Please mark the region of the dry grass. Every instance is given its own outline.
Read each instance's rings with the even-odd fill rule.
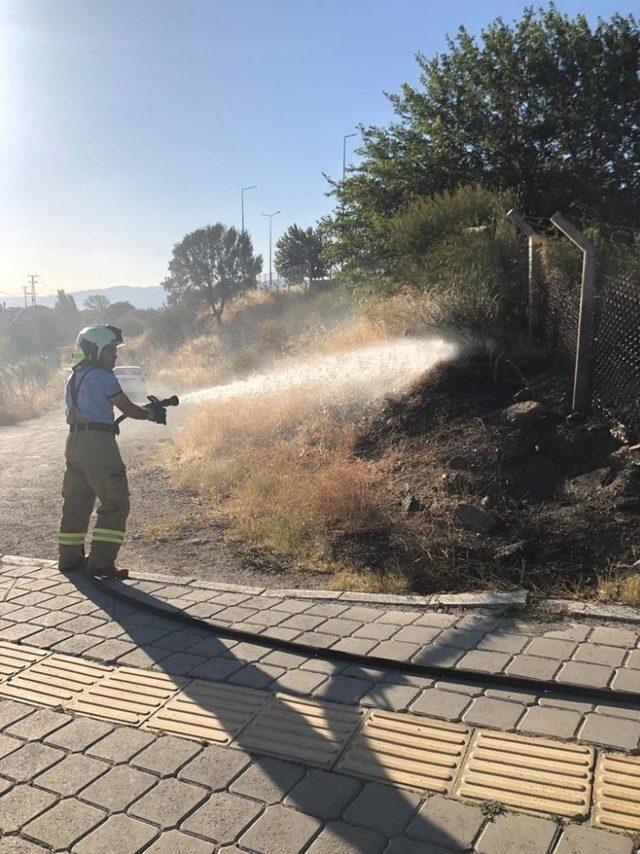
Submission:
[[[211,386],[267,368],[284,356],[306,352],[332,328],[350,314],[350,301],[345,291],[336,291],[306,296],[297,288],[287,292],[259,290],[248,294],[230,304],[224,315],[224,324],[221,329],[204,311],[196,322],[201,334],[171,351],[156,347],[144,334],[127,345],[126,361],[141,364],[156,384],[184,391]]]
[[[182,392],[207,387],[275,367],[283,357],[304,357],[339,353],[401,337],[418,336],[433,330],[442,319],[442,310],[431,297],[407,289],[387,298],[371,297],[356,304],[346,290],[338,289],[311,295],[292,288],[291,292],[255,291],[232,303],[226,312],[222,331],[206,318],[201,319],[202,334],[169,353],[155,348],[142,336],[127,346],[127,360],[143,365],[156,384]]]
[[[327,557],[327,547],[333,535],[360,535],[386,529],[387,523],[379,496],[379,485],[364,463],[343,457],[335,462],[301,459],[282,441],[275,446],[266,464],[247,477],[237,490],[230,504],[238,533],[251,543],[296,556],[319,560]]]
[[[274,397],[234,400],[203,407],[194,415],[167,458],[177,485],[194,489],[209,496],[231,515],[235,532],[250,544],[319,563],[322,569],[334,538],[363,536],[390,529],[390,516],[386,507],[382,483],[369,464],[353,457],[350,450],[354,437],[353,426],[309,394],[301,392]]]
[[[186,343],[173,354],[166,354],[156,371],[158,381],[171,384],[177,382],[185,389],[190,389],[210,386],[223,381],[229,377],[232,372],[225,363],[222,351],[222,343],[218,337],[207,335],[203,335]]]
[[[37,416],[54,407],[60,400],[63,393],[64,381],[60,374],[54,374],[46,379],[21,379],[11,376],[7,371],[0,378],[0,426],[12,425]]]
[[[329,353],[345,351],[403,337],[419,336],[433,330],[441,314],[438,305],[432,297],[406,288],[387,298],[374,297],[359,306],[356,313],[349,316],[332,328],[317,331],[307,340],[302,342],[301,353],[306,348],[318,353]]]
[[[633,572],[625,576],[613,575],[598,579],[598,598],[605,602],[614,602],[620,604],[635,606],[640,606],[640,572]]]
[[[411,578],[406,568],[400,566],[396,569],[387,570],[381,573],[373,573],[369,571],[346,569],[336,571],[332,578],[331,588],[338,590],[347,590],[368,593],[403,594],[411,593]]]
[[[383,592],[405,592],[410,586],[406,549],[390,545],[402,537],[403,526],[389,492],[389,482],[373,463],[355,457],[352,451],[362,410],[350,393],[340,403],[336,386],[330,384],[278,394],[245,396],[201,406],[193,415],[165,461],[177,486],[205,494],[231,521],[233,534],[249,545],[260,547],[339,573],[334,580],[340,587]],[[253,323],[255,332],[245,361],[250,364],[258,351],[262,354],[262,371],[277,362],[275,355],[320,356],[346,352],[427,331],[435,311],[432,299],[406,291],[384,300],[378,298],[359,305],[357,316],[345,311],[341,296],[331,292],[311,299],[298,295],[255,294],[235,305],[227,320],[230,328]],[[191,385],[214,385],[233,364],[220,337],[216,348],[208,352],[197,342],[180,349],[164,367],[161,374],[188,375]],[[205,373],[217,357],[215,380]]]
[[[187,528],[187,520],[177,517],[176,518],[168,519],[146,527],[141,531],[141,538],[143,542],[150,544],[170,542],[180,538],[184,533]]]

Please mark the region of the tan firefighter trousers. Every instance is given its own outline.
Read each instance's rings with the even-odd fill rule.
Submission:
[[[59,538],[59,567],[63,570],[75,567],[84,555],[84,543],[91,515],[97,498],[99,502],[88,564],[89,571],[107,568],[113,566],[124,538],[126,521],[129,511],[129,493],[126,470],[114,435],[107,432],[83,431],[69,434],[66,446],[66,467],[62,488],[63,504]]]

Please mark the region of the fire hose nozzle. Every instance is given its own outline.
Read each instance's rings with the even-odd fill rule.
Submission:
[[[172,406],[179,406],[179,398],[175,395],[169,398],[160,401],[157,397],[149,394],[148,399],[153,406],[165,407]]]

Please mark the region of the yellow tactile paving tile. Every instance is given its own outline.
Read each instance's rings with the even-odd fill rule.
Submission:
[[[144,728],[164,731],[190,738],[204,739],[221,744],[229,744],[249,722],[265,703],[269,696],[266,692],[251,689],[199,680],[193,680],[145,723]]]
[[[128,667],[120,667],[73,699],[68,708],[88,715],[95,716],[122,723],[139,725],[155,712],[180,689],[184,686],[186,680],[153,671]]]
[[[111,672],[112,668],[78,658],[58,654],[54,654],[37,662],[0,685],[0,694],[18,700],[50,706],[65,706],[78,694]]]
[[[15,644],[0,640],[0,683],[25,668],[49,655],[49,651],[23,645]]]
[[[621,754],[604,754],[599,757],[594,788],[594,801],[593,824],[604,829],[640,831],[640,757]]]
[[[585,817],[589,815],[595,751],[592,747],[509,733],[477,731],[462,767],[455,793],[460,798],[481,801],[496,801],[517,810],[537,814],[570,817]]]
[[[337,765],[337,770],[380,781],[413,788],[445,793],[449,793],[454,784],[468,745],[471,733],[468,727],[461,725],[434,720],[414,715],[381,711],[373,711]]]
[[[308,763],[312,766],[326,768],[332,766],[362,719],[364,713],[359,708],[284,694],[277,694],[272,696],[250,725],[237,739],[237,743],[244,748],[261,753]]]

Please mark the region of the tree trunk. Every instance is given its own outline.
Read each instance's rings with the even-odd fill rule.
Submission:
[[[213,313],[219,327],[223,327],[222,316],[225,304],[224,298],[219,303],[219,308],[216,308],[214,304],[212,307]]]

